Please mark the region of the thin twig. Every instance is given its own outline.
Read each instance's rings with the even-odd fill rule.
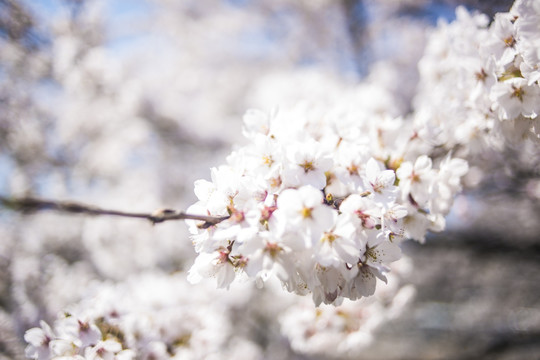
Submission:
[[[105,209],[94,206],[71,201],[61,201],[47,200],[30,197],[14,198],[7,198],[0,195],[0,202],[5,208],[24,213],[31,213],[44,210],[53,210],[66,213],[74,213],[90,215],[105,215],[147,219],[154,224],[170,220],[186,220],[186,219],[203,221],[199,228],[207,228],[229,218],[229,216],[224,216],[220,217],[214,216],[188,214],[180,211],[169,209],[160,209],[150,213],[142,213],[128,212]]]

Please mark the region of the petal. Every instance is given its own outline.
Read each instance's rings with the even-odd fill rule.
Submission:
[[[233,266],[228,263],[225,263],[221,265],[217,265],[220,267],[217,271],[216,275],[217,281],[217,287],[220,288],[226,288],[231,284],[235,277],[235,272]]]
[[[352,243],[343,239],[339,239],[335,241],[334,246],[335,251],[338,253],[341,259],[350,264],[354,264],[357,263],[360,256],[360,252],[359,248]]]
[[[366,176],[369,182],[374,184],[377,180],[377,175],[381,172],[381,168],[379,164],[374,158],[370,158],[367,163],[366,166]]]
[[[35,327],[30,329],[26,331],[24,335],[24,339],[26,342],[31,344],[35,346],[41,346],[46,338],[46,336],[42,328]]]
[[[393,185],[395,181],[395,175],[394,171],[390,170],[385,170],[381,172],[380,172],[378,176],[377,177],[377,184],[379,184],[386,188]]]
[[[281,209],[287,212],[296,211],[300,210],[303,205],[297,189],[285,189],[279,196],[277,200],[277,205],[278,209]]]
[[[207,202],[210,197],[211,193],[215,191],[216,189],[215,185],[213,183],[203,179],[199,179],[201,180],[196,180],[194,183],[194,192],[198,199],[203,202]]]
[[[421,155],[416,161],[414,167],[414,171],[418,173],[427,171],[431,169],[432,165],[432,160],[426,155]]]
[[[307,207],[313,208],[323,203],[323,195],[321,191],[311,185],[307,185],[302,187],[298,190],[300,198],[302,199],[302,204]]]
[[[403,179],[407,178],[411,176],[413,170],[413,166],[411,162],[405,162],[400,165],[400,166],[396,171],[396,173],[399,179]],[[416,162],[414,167],[415,169],[416,167]]]

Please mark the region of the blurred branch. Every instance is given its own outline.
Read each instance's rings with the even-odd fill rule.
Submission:
[[[366,61],[365,57],[366,47],[368,44],[369,40],[366,33],[366,14],[363,2],[363,0],[342,0],[341,3],[346,20],[346,24],[354,54],[357,71],[361,72],[365,71]]]
[[[31,13],[25,4],[19,0],[0,0],[0,37],[4,37],[11,41],[18,43],[29,50],[34,50],[39,47],[39,45],[45,42],[45,39],[35,31],[36,23]]]
[[[31,213],[46,210],[54,210],[59,212],[68,213],[92,215],[104,215],[125,217],[146,219],[154,224],[172,220],[194,220],[203,221],[203,224],[199,225],[200,228],[206,228],[215,225],[230,217],[228,216],[221,216],[223,217],[200,215],[188,214],[180,211],[169,209],[159,209],[151,213],[145,213],[127,212],[114,210],[104,209],[95,206],[69,201],[63,201],[45,200],[31,197],[13,198],[7,198],[0,195],[0,202],[5,208],[22,213]]]

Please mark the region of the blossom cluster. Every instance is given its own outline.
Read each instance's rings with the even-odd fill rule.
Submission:
[[[482,14],[471,14],[461,7],[456,10],[457,20],[449,24],[441,22],[430,38],[423,57],[419,64],[420,76],[420,88],[415,99],[415,120],[422,136],[447,149],[453,149],[464,156],[477,155],[493,147],[500,149],[507,140],[512,146],[521,145],[526,138],[537,143],[540,139],[540,125],[538,115],[540,111],[540,87],[538,81],[540,77],[540,5],[538,1],[520,0],[515,2],[509,13],[497,13],[490,25],[488,17]]]
[[[230,324],[228,303],[239,303],[238,299],[233,299],[203,286],[194,291],[192,286],[186,282],[184,274],[171,275],[149,274],[134,277],[122,285],[97,284],[84,300],[58,315],[52,327],[44,321],[40,321],[40,326],[28,330],[25,335],[27,357],[35,359],[102,359],[117,360],[140,359],[197,359],[256,358],[258,349],[246,339],[237,336],[230,342],[232,328]],[[242,357],[239,353],[244,353],[246,357]]]
[[[419,90],[414,102],[414,113],[403,117],[396,116],[391,107],[383,110],[360,106],[364,93],[360,87],[342,92],[333,103],[320,104],[305,102],[269,111],[249,110],[244,117],[244,132],[248,144],[234,151],[227,159],[227,164],[212,169],[212,181],[199,180],[195,184],[195,192],[199,200],[189,211],[229,218],[216,225],[204,229],[194,222],[189,223],[198,256],[190,272],[190,279],[195,282],[204,277],[216,276],[219,287],[226,287],[237,277],[251,278],[261,284],[272,275],[277,276],[288,291],[301,294],[312,293],[315,303],[339,303],[343,298],[356,299],[373,294],[377,278],[384,280],[390,264],[400,258],[399,242],[408,238],[423,241],[427,231],[443,230],[454,195],[461,190],[461,179],[468,171],[468,163],[452,154],[469,158],[501,143],[501,139],[540,139],[537,114],[540,110],[539,65],[538,47],[540,7],[534,1],[517,1],[509,13],[498,13],[490,26],[486,15],[469,14],[464,8],[457,8],[457,20],[450,24],[441,23],[438,30],[432,35],[419,66],[420,74]]]
[[[64,233],[58,236],[56,223],[44,216],[23,222],[23,232],[16,228],[0,249],[7,262],[14,295],[6,303],[13,303],[17,329],[33,326],[63,308],[54,324],[43,322],[26,332],[27,357],[37,359],[222,359],[289,358],[276,353],[277,349],[326,358],[356,355],[376,338],[375,329],[402,312],[413,290],[396,285],[394,279],[405,261],[399,246],[406,238],[423,242],[427,232],[445,228],[445,218],[475,155],[485,156],[485,150],[524,143],[536,145],[539,138],[540,8],[537,1],[518,0],[509,13],[497,15],[490,26],[488,17],[458,9],[456,22],[439,24],[432,34],[419,67],[419,78],[403,84],[403,72],[410,76],[415,71],[388,63],[376,64],[367,80],[353,87],[316,68],[311,81],[300,90],[295,78],[302,70],[284,71],[285,91],[276,91],[265,83],[262,104],[274,103],[267,96],[286,97],[290,100],[271,111],[249,110],[244,117],[245,144],[231,153],[224,165],[211,169],[211,181],[199,180],[194,184],[198,202],[187,211],[226,219],[212,226],[198,221],[187,221],[197,256],[187,278],[193,283],[214,277],[221,288],[241,286],[240,291],[218,292],[214,287],[190,286],[184,281],[186,273],[169,274],[183,265],[185,250],[172,223],[149,229],[131,222],[84,220],[81,224],[59,219]],[[183,181],[194,173],[200,154],[183,147],[158,147],[147,157],[131,148],[146,149],[158,133],[176,146],[186,140],[171,130],[171,118],[197,119],[194,133],[232,135],[234,126],[225,131],[231,109],[243,108],[239,94],[246,92],[242,84],[261,71],[241,66],[223,76],[214,75],[217,46],[209,46],[204,69],[198,69],[204,56],[186,58],[174,82],[176,91],[163,91],[163,79],[173,76],[159,68],[160,78],[152,74],[153,87],[140,79],[124,84],[129,76],[121,78],[101,51],[82,51],[87,37],[61,37],[55,47],[56,57],[67,56],[69,67],[57,61],[53,67],[67,90],[55,139],[66,144],[88,143],[72,170],[77,176],[117,178],[114,191],[105,191],[99,182],[90,197],[104,191],[143,209],[180,195]],[[21,149],[35,149],[45,131],[23,131],[9,138]],[[203,83],[215,78],[227,79],[196,98],[194,89],[201,77]],[[272,293],[275,280],[290,293],[312,295],[312,299]],[[127,171],[124,163],[147,166],[139,172]],[[243,279],[265,287],[264,291],[251,291]],[[126,277],[150,269],[162,270],[160,274]],[[91,287],[103,276],[118,283]],[[160,23],[191,24],[192,14],[183,21],[164,21]],[[88,289],[92,295],[70,308]],[[173,188],[157,199],[156,189]],[[408,102],[419,80],[414,105]],[[212,11],[229,24],[231,16]],[[158,163],[158,153],[170,154]],[[118,128],[124,136],[118,143]],[[326,11],[317,17],[328,18]]]
[[[388,274],[388,286],[378,287],[373,296],[354,301],[345,299],[340,306],[322,304],[314,308],[312,301],[305,297],[288,308],[280,318],[281,330],[290,342],[291,346],[296,352],[309,355],[324,355],[325,358],[356,359],[359,352],[371,345],[377,335],[376,330],[384,323],[397,317],[404,312],[415,295],[415,291],[412,285],[403,285],[400,277],[409,274],[412,265],[408,258],[404,257],[398,262],[392,263],[392,272]]]
[[[98,359],[118,360],[139,359],[240,359],[251,360],[271,357],[286,358],[288,353],[345,358],[354,357],[373,342],[376,336],[375,331],[386,322],[398,316],[406,309],[415,293],[412,285],[403,285],[403,277],[410,273],[412,264],[407,257],[392,265],[392,272],[388,276],[388,286],[378,288],[373,296],[356,301],[345,300],[340,306],[328,305],[315,306],[311,299],[282,292],[278,279],[269,279],[263,291],[256,290],[249,283],[235,284],[232,292],[217,288],[209,281],[194,287],[186,281],[184,273],[168,274],[157,272],[133,276],[123,283],[95,282],[87,289],[83,299],[59,312],[53,322],[40,321],[39,325],[26,331],[24,338],[27,343],[25,352],[27,357],[40,360],[53,359],[87,360]],[[266,338],[266,346],[260,343],[259,336]]]
[[[123,360],[134,359],[134,353],[129,350],[123,350],[121,342],[117,339],[108,338],[103,341],[103,335],[98,326],[101,322],[86,322],[67,314],[65,318],[61,320],[54,331],[46,322],[40,321],[40,328],[33,328],[28,330],[25,335],[25,339],[29,344],[26,350],[27,357],[37,359],[47,359],[61,357],[69,357],[73,359],[98,359],[102,358]]]
[[[244,134],[249,143],[230,154],[225,165],[212,169],[212,181],[198,180],[195,184],[195,193],[200,201],[189,208],[189,212],[229,218],[213,226],[203,229],[200,222],[189,221],[193,242],[198,255],[188,277],[194,283],[205,277],[215,277],[219,287],[226,287],[236,278],[251,278],[261,285],[271,276],[277,276],[288,291],[300,294],[312,293],[314,302],[339,304],[344,297],[353,300],[374,294],[377,279],[385,280],[390,264],[402,257],[399,244],[404,238],[424,239],[427,230],[439,231],[444,227],[444,216],[448,213],[455,193],[461,189],[460,178],[467,172],[467,162],[447,155],[433,159],[424,154],[429,145],[417,137],[410,124],[404,120],[352,108],[344,112],[344,104],[338,103],[327,108],[302,104],[268,112],[249,110],[244,117]],[[345,102],[354,105],[354,97],[364,93],[354,92]]]

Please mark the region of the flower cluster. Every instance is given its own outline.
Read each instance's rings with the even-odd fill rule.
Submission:
[[[447,149],[454,149],[464,156],[477,155],[493,147],[500,148],[507,140],[513,145],[520,144],[526,139],[540,141],[540,125],[538,115],[540,111],[540,88],[538,82],[540,78],[540,56],[538,52],[540,45],[540,7],[537,1],[518,0],[508,13],[498,13],[488,27],[489,19],[485,15],[469,13],[461,7],[456,10],[457,20],[449,24],[442,23],[431,36],[423,58],[419,64],[420,76],[420,88],[415,101],[415,119],[420,135]]]
[[[527,190],[539,199],[538,164],[540,49],[540,7],[537,0],[518,0],[509,13],[490,18],[458,9],[456,21],[427,29],[417,12],[427,1],[363,1],[361,12],[368,21],[352,33],[358,11],[343,11],[343,3],[329,0],[305,1],[218,2],[161,0],[154,11],[134,11],[157,16],[157,21],[137,16],[139,27],[100,12],[101,1],[85,1],[48,16],[27,17],[24,5],[40,7],[39,2],[13,0],[6,9],[10,21],[0,27],[16,36],[0,37],[2,75],[0,94],[5,108],[0,117],[0,187],[3,193],[77,199],[102,206],[144,212],[162,205],[185,209],[186,190],[228,145],[240,138],[238,110],[279,104],[279,111],[250,110],[244,117],[246,144],[232,153],[225,164],[212,170],[212,180],[196,182],[197,202],[189,212],[228,218],[208,229],[189,221],[198,256],[188,278],[195,282],[208,277],[233,291],[221,291],[205,284],[187,285],[183,271],[194,255],[182,224],[171,222],[154,226],[138,220],[67,218],[52,214],[20,217],[2,213],[0,260],[0,354],[19,359],[24,349],[22,329],[29,359],[238,359],[357,358],[359,352],[387,359],[384,330],[380,337],[375,330],[404,310],[411,287],[396,288],[394,280],[404,262],[399,243],[408,237],[422,242],[428,231],[440,231],[468,166],[476,166],[498,182],[490,167],[504,171],[504,180],[512,180],[509,162],[522,162]],[[351,86],[348,71],[359,68],[367,71],[361,83]],[[495,153],[500,149],[520,156],[515,158]],[[424,349],[410,357],[426,357]],[[243,279],[253,280],[247,284],[232,284]],[[412,340],[407,348],[421,348]],[[313,294],[300,298],[290,293]],[[11,28],[21,18],[23,26]],[[266,288],[252,292],[255,284]]]
[[[80,359],[103,359],[126,360],[133,359],[135,354],[130,350],[123,350],[121,342],[118,338],[103,340],[103,335],[101,331],[96,322],[86,322],[67,314],[64,318],[60,321],[54,331],[45,321],[40,322],[41,327],[29,329],[25,335],[25,339],[29,344],[26,349],[26,356],[35,359],[48,359],[60,357],[70,358],[75,360]]]
[[[327,305],[323,304],[318,307],[314,307],[310,300],[305,299],[294,304],[280,317],[281,331],[286,336],[294,350],[299,353],[311,355],[324,355],[324,358],[357,359],[360,351],[371,345],[376,336],[375,332],[384,323],[398,316],[405,310],[414,296],[415,291],[412,285],[401,285],[400,276],[405,275],[410,271],[411,264],[406,257],[398,262],[392,264],[392,273],[389,274],[388,285],[384,287],[379,287],[373,296],[356,301],[346,300],[339,306]]]
[[[24,338],[28,344],[26,348],[26,356],[34,359],[58,359],[87,360],[100,359],[117,360],[140,359],[166,359],[239,358],[237,352],[246,352],[248,358],[255,358],[256,347],[247,340],[237,336],[229,343],[231,335],[228,302],[240,302],[218,293],[216,289],[202,286],[195,289],[185,281],[184,274],[173,275],[147,274],[134,277],[122,285],[98,284],[83,301],[58,316],[52,327],[42,320],[40,326],[27,330]]]
[[[495,155],[485,150],[504,150],[507,146],[536,146],[540,138],[540,3],[534,0],[518,0],[508,13],[497,15],[492,22],[485,16],[457,9],[457,20],[433,29],[417,74],[413,69],[424,44],[424,29],[401,21],[387,23],[402,30],[408,42],[406,56],[372,65],[371,74],[355,86],[315,66],[309,69],[294,67],[299,59],[326,58],[327,49],[311,46],[318,33],[329,39],[338,60],[351,55],[335,44],[346,39],[337,19],[343,12],[339,4],[331,1],[285,1],[289,15],[293,7],[309,7],[309,13],[297,13],[320,28],[325,21],[325,31],[280,32],[301,40],[293,46],[278,46],[287,64],[282,71],[234,59],[232,68],[215,66],[217,59],[226,66],[228,60],[221,55],[224,39],[236,39],[250,24],[266,21],[270,6],[281,6],[272,0],[245,9],[261,6],[256,17],[226,3],[209,16],[204,5],[198,10],[203,16],[194,16],[192,6],[179,9],[178,1],[162,1],[181,11],[165,11],[159,25],[167,29],[172,23],[182,27],[165,31],[190,35],[179,49],[195,48],[198,43],[206,44],[204,51],[173,51],[166,58],[171,65],[142,70],[139,63],[119,67],[105,47],[87,40],[102,38],[94,30],[99,27],[88,19],[88,26],[62,25],[52,43],[51,63],[38,64],[38,56],[23,56],[10,50],[2,52],[21,68],[49,69],[62,90],[60,101],[36,101],[35,108],[27,106],[26,97],[35,91],[14,91],[11,82],[3,83],[2,94],[9,100],[5,136],[13,159],[18,160],[15,171],[7,171],[14,193],[51,193],[67,197],[71,186],[78,192],[94,184],[88,196],[93,200],[150,209],[164,200],[181,204],[185,184],[202,175],[195,174],[217,152],[212,139],[221,139],[223,145],[237,134],[229,123],[238,108],[245,108],[245,103],[281,104],[275,111],[250,110],[244,115],[244,144],[229,155],[226,164],[211,169],[211,180],[198,180],[194,185],[198,202],[187,211],[226,219],[211,226],[195,221],[187,221],[197,255],[188,277],[192,283],[214,277],[219,287],[241,290],[225,292],[204,285],[188,286],[183,272],[170,274],[184,266],[186,242],[178,241],[179,231],[172,223],[151,227],[125,220],[67,221],[54,215],[24,218],[17,227],[0,229],[6,240],[1,247],[0,278],[11,292],[2,300],[10,305],[15,331],[37,325],[39,318],[49,319],[61,309],[62,312],[50,326],[43,321],[25,334],[27,357],[36,359],[235,359],[296,358],[306,354],[325,358],[356,358],[359,352],[378,338],[374,330],[403,311],[413,291],[410,286],[395,285],[404,263],[399,244],[407,238],[423,242],[428,231],[440,231],[470,165],[488,169]],[[222,34],[200,42],[201,20]],[[296,60],[280,49],[305,47]],[[248,279],[265,291],[251,291],[251,285],[234,284]],[[266,73],[254,82],[262,88],[245,91],[256,75]],[[537,148],[528,163],[538,167]],[[156,274],[133,275],[156,268]],[[99,283],[104,277],[117,284]],[[63,225],[59,235],[55,220]],[[99,179],[115,179],[104,185]],[[300,298],[290,294],[313,295]]]
[[[212,227],[202,229],[200,223],[189,221],[194,245],[198,255],[188,277],[194,283],[205,277],[215,277],[219,287],[226,287],[237,277],[251,278],[261,284],[271,276],[277,276],[288,291],[300,294],[312,293],[315,303],[339,303],[343,298],[356,299],[374,294],[377,278],[384,281],[390,264],[401,257],[399,243],[407,237],[422,241],[427,230],[441,230],[455,193],[460,190],[460,177],[467,172],[467,164],[464,160],[443,156],[434,160],[423,153],[431,147],[416,136],[408,121],[352,108],[343,113],[344,104],[339,102],[326,108],[301,104],[277,111],[267,112],[252,110],[245,114],[243,132],[249,143],[230,154],[225,165],[212,169],[212,181],[198,180],[195,184],[195,193],[200,200],[190,208],[189,212],[229,218]],[[364,95],[361,91],[354,92],[346,101],[354,104],[354,96]]]
[[[190,273],[191,281],[214,275],[220,287],[226,287],[238,276],[246,275],[262,284],[269,276],[276,275],[288,291],[303,294],[311,292],[315,303],[338,303],[343,298],[356,299],[373,294],[377,278],[384,280],[389,264],[400,258],[399,242],[407,237],[422,241],[427,230],[441,231],[454,196],[461,189],[460,178],[468,172],[467,162],[450,156],[452,152],[468,156],[481,153],[489,142],[491,146],[502,136],[512,139],[539,139],[537,114],[540,110],[539,65],[538,48],[540,8],[533,1],[517,1],[509,13],[498,14],[489,28],[487,16],[470,14],[463,8],[457,8],[457,22],[440,25],[440,30],[432,36],[420,65],[420,91],[416,98],[415,113],[406,119],[391,117],[391,109],[381,113],[357,106],[359,90],[342,93],[344,100],[324,106],[306,103],[272,112],[249,111],[244,118],[244,134],[250,143],[230,154],[227,165],[212,169],[212,182],[201,180],[195,183],[195,192],[199,200],[190,210],[216,216],[230,216],[226,221],[207,229],[201,229],[191,221],[191,231],[198,256]]]

